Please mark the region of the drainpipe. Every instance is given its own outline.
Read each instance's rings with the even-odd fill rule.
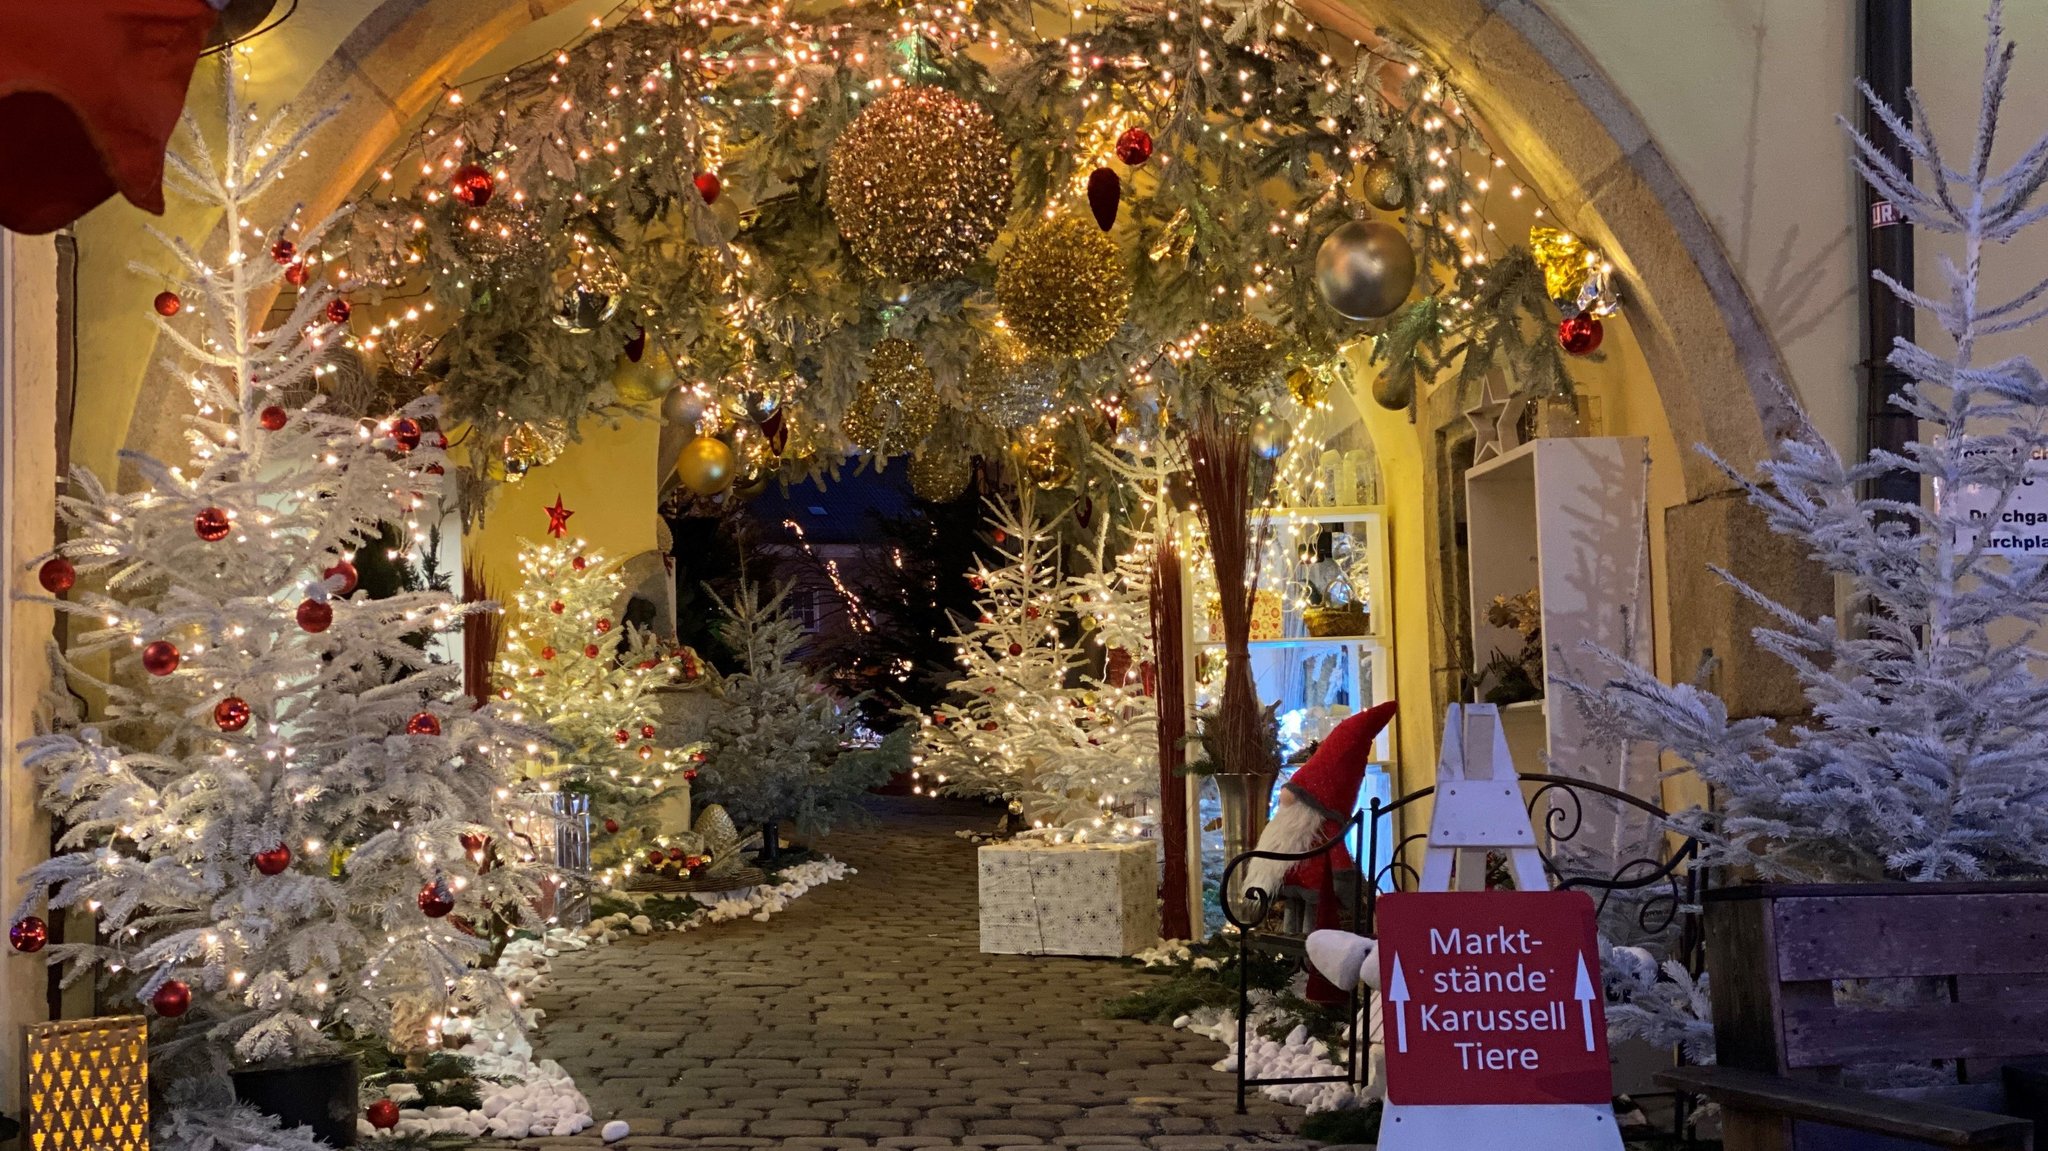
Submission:
[[[1915,312],[1889,289],[1871,278],[1881,271],[1909,289],[1914,283],[1914,233],[1872,186],[1863,185],[1863,292],[1865,301],[1863,379],[1863,449],[1901,452],[1916,432],[1915,419],[1890,401],[1909,378],[1887,361],[1897,339],[1914,339]],[[1912,0],[1861,0],[1862,75],[1873,96],[1902,117],[1908,117],[1906,93],[1912,82]],[[1917,475],[1894,469],[1871,481],[1869,496],[1917,504],[1922,496]],[[1911,160],[1865,101],[1861,130],[1901,171],[1911,172]]]

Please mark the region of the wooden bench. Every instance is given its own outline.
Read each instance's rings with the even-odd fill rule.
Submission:
[[[2037,1120],[2048,1119],[2048,883],[1746,886],[1707,893],[1704,908],[1718,1066],[1678,1068],[1658,1074],[1659,1083],[1710,1097],[1722,1105],[1726,1151],[1808,1151],[1937,1146],[2032,1151]],[[1943,1083],[1909,1090],[1873,1092],[1842,1085],[1845,1068],[1910,1065],[1939,1070]]]

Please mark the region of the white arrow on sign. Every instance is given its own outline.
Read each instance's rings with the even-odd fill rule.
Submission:
[[[1396,1007],[1396,1024],[1397,1052],[1406,1053],[1408,1049],[1405,1010],[1405,1004],[1411,999],[1405,979],[1405,974],[1397,953],[1393,960],[1391,976],[1387,991],[1387,999]]]
[[[1585,1050],[1591,1052],[1596,1050],[1594,1027],[1591,1006],[1596,992],[1590,979],[1585,955],[1581,953],[1577,958],[1577,967],[1574,996],[1580,1003],[1584,1030]]]

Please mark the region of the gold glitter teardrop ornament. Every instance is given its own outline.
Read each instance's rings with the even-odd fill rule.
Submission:
[[[1198,353],[1204,360],[1213,379],[1227,388],[1240,392],[1249,392],[1261,387],[1284,363],[1287,334],[1263,320],[1248,316],[1217,326],[1199,346]]]
[[[827,166],[827,200],[837,229],[860,262],[879,275],[914,283],[956,277],[984,254],[997,235],[1010,209],[1009,149],[989,112],[978,104],[938,88],[920,85],[889,94],[862,111],[833,144]]]
[[[934,503],[947,503],[962,495],[972,477],[972,460],[964,451],[928,444],[914,456],[910,466],[910,481],[913,492],[919,499]]]
[[[996,284],[997,302],[1004,323],[1030,353],[1035,355],[1085,357],[1100,350],[1119,332],[1128,311],[1131,289],[1118,245],[1089,220],[1063,214],[1035,226],[1020,235],[1001,263]]]
[[[910,452],[931,430],[938,416],[939,400],[932,372],[917,345],[897,337],[879,341],[869,354],[867,379],[860,385],[855,400],[846,413],[842,429],[857,446],[879,455],[892,456]]]

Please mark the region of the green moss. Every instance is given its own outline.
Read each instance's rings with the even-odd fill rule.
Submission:
[[[1301,1137],[1326,1143],[1341,1144],[1377,1144],[1381,1125],[1382,1104],[1375,1100],[1360,1108],[1321,1112],[1307,1116],[1298,1132]]]

